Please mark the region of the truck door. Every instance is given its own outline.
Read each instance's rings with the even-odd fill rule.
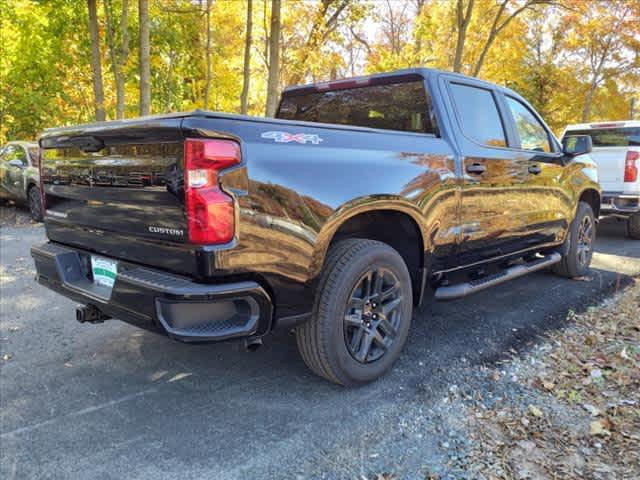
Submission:
[[[461,266],[507,254],[526,248],[534,241],[531,237],[529,213],[534,199],[527,195],[527,189],[529,160],[526,156],[508,147],[516,142],[497,89],[483,82],[451,76],[445,76],[441,85],[448,94],[455,136],[462,159],[462,196],[460,212],[460,226],[458,244],[458,261]]]
[[[527,176],[524,197],[528,203],[526,217],[529,233],[529,242],[541,244],[562,241],[574,213],[575,201],[572,197],[574,189],[567,185],[563,185],[563,175],[565,167],[561,161],[563,157],[560,146],[548,128],[536,113],[523,99],[507,94],[501,94],[515,134],[515,144],[509,146],[519,157],[523,157],[527,164]]]

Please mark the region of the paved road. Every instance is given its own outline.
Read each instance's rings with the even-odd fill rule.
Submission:
[[[426,469],[447,471],[443,440],[451,438],[463,449],[465,440],[452,437],[459,428],[456,413],[443,408],[452,385],[464,393],[481,365],[509,355],[510,351],[533,342],[537,335],[562,324],[569,309],[584,309],[626,282],[626,275],[640,275],[640,242],[624,238],[621,224],[608,222],[602,226],[591,275],[583,281],[570,281],[542,272],[465,299],[447,303],[434,303],[415,315],[411,337],[404,354],[393,372],[377,383],[357,390],[345,390],[311,375],[297,353],[293,336],[277,334],[255,353],[245,353],[239,344],[189,346],[113,321],[97,326],[76,324],[73,303],[36,285],[28,247],[45,239],[41,226],[3,226],[0,234],[1,250],[0,350],[10,359],[2,361],[0,383],[0,479],[54,478],[109,479],[361,478],[383,472],[396,472],[400,478],[423,478]]]

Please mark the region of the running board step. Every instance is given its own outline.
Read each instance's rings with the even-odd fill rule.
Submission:
[[[557,251],[546,256],[527,263],[513,266],[495,274],[484,277],[464,283],[447,286],[443,286],[436,289],[435,294],[435,299],[440,300],[449,300],[463,297],[517,278],[536,271],[543,269],[561,261],[561,256]]]

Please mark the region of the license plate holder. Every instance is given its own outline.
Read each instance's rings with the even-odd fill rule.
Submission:
[[[91,268],[94,285],[108,289],[109,295],[117,278],[117,261],[108,259],[107,258],[91,255]]]

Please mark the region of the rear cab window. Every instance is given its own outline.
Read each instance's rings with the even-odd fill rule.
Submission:
[[[640,127],[620,127],[618,128],[594,128],[582,130],[566,130],[565,136],[587,135],[591,137],[593,147],[621,147],[640,146]]]
[[[418,76],[412,79],[390,83],[366,85],[349,88],[330,89],[325,91],[312,91],[305,89],[300,92],[285,92],[276,117],[282,119],[356,126],[436,135],[437,131],[431,98],[426,89],[424,80]]]

